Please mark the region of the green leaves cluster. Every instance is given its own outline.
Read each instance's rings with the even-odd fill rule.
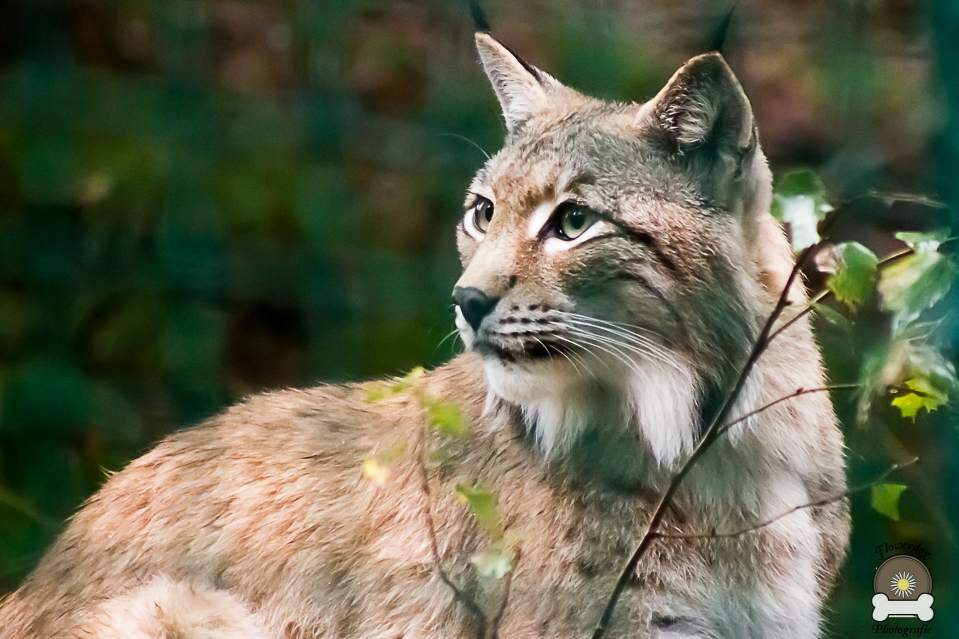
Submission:
[[[903,417],[914,419],[919,410],[935,410],[949,400],[949,395],[958,385],[953,367],[928,343],[933,331],[920,321],[928,310],[945,297],[959,273],[953,260],[938,250],[948,238],[947,230],[929,233],[897,232],[896,237],[908,246],[908,254],[880,261],[872,251],[858,242],[845,242],[821,251],[818,257],[832,272],[825,285],[838,301],[854,311],[868,300],[874,291],[878,291],[882,310],[892,313],[892,333],[890,345],[867,358],[863,374],[866,389],[860,407],[860,420],[864,420],[870,408],[872,395],[892,389],[897,393],[891,404],[899,408]],[[824,185],[815,173],[807,169],[789,172],[777,181],[771,212],[789,231],[793,252],[798,252],[821,241],[817,226],[833,208],[828,202]],[[817,309],[834,324],[843,323],[829,307],[817,304]]]
[[[366,401],[369,403],[378,403],[406,392],[415,387],[423,378],[425,374],[425,369],[421,367],[416,367],[403,377],[369,384],[366,393]]]
[[[934,412],[956,395],[959,385],[954,367],[938,346],[938,311],[932,310],[949,292],[959,273],[954,260],[940,248],[950,239],[947,230],[928,233],[900,232],[895,236],[909,248],[881,260],[868,248],[857,242],[846,242],[819,249],[816,260],[821,270],[830,273],[826,283],[827,292],[853,313],[878,295],[878,307],[890,315],[889,338],[865,357],[860,374],[861,385],[858,418],[863,424],[867,421],[877,398],[882,397],[898,410],[901,418],[914,421],[922,411]],[[797,253],[821,241],[818,231],[819,224],[831,209],[822,183],[812,171],[796,171],[786,175],[777,182],[772,209],[774,216],[782,222],[790,236],[793,251]],[[882,482],[872,486],[872,508],[892,520],[899,520],[899,501],[906,485]],[[845,317],[820,301],[825,294],[813,300],[812,307],[832,324],[849,327]]]
[[[921,408],[929,412],[936,410],[942,404],[948,402],[948,394],[933,384],[929,377],[914,377],[905,381],[903,386],[905,390],[901,395],[892,400],[892,404],[900,410],[902,417],[914,420],[917,413]]]
[[[470,434],[469,424],[460,406],[454,402],[441,401],[432,397],[423,388],[421,383],[426,373],[422,367],[417,367],[403,377],[371,384],[367,387],[366,402],[377,403],[405,393],[411,393],[424,413],[431,427],[441,434],[462,438]]]
[[[466,438],[470,433],[469,424],[460,406],[455,403],[437,400],[425,391],[421,383],[425,375],[425,369],[418,366],[402,377],[369,384],[366,389],[365,400],[369,403],[379,403],[408,393],[414,398],[431,428],[438,433],[455,438]],[[366,458],[362,466],[363,473],[376,485],[383,486],[390,476],[390,465],[402,457],[405,452],[405,446],[395,444]],[[444,459],[449,456],[441,454]]]
[[[932,411],[948,401],[958,384],[954,369],[933,344],[934,324],[922,321],[923,315],[946,295],[956,278],[957,270],[953,261],[938,250],[948,237],[945,231],[930,233],[899,233],[895,236],[909,246],[908,250],[881,261],[867,248],[857,242],[849,242],[830,247],[823,262],[831,263],[833,272],[827,282],[827,287],[839,301],[854,311],[877,290],[880,296],[881,309],[892,313],[892,330],[889,343],[866,358],[863,370],[863,393],[859,408],[859,421],[866,421],[875,395],[891,391],[896,395],[890,403],[900,410],[902,417],[914,420],[920,410]]]
[[[859,408],[859,421],[864,423],[868,417],[874,398],[891,391],[895,395],[891,403],[899,409],[902,417],[914,420],[919,410],[935,410],[955,395],[958,384],[954,367],[932,340],[934,325],[917,323],[907,327],[903,333],[893,335],[888,343],[877,348],[865,358],[861,375],[863,384]]]

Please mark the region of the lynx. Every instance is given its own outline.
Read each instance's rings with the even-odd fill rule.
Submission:
[[[469,187],[457,241],[465,271],[454,289],[456,324],[468,352],[375,402],[368,385],[324,386],[255,396],[199,426],[173,435],[110,480],[78,513],[33,573],[0,609],[0,636],[6,639],[65,637],[127,638],[502,637],[588,637],[657,500],[722,403],[793,268],[787,241],[769,212],[771,182],[748,99],[723,58],[715,52],[690,59],[655,97],[643,104],[609,103],[586,97],[522,60],[485,32],[475,35],[481,62],[500,102],[508,131],[504,147],[481,169]],[[808,324],[801,319],[761,355],[729,418],[745,417],[712,446],[684,481],[664,521],[663,536],[642,557],[613,613],[606,637],[810,638],[820,635],[822,607],[844,556],[850,526],[845,491],[843,441],[826,396],[810,393],[748,415],[774,399],[824,384],[819,355]],[[430,426],[429,406],[457,406],[471,433],[457,437]],[[502,535],[463,503],[464,488],[488,491]],[[494,547],[503,555],[497,570],[484,569],[480,559]],[[362,470],[379,459],[378,482]],[[817,501],[764,526],[756,525]]]

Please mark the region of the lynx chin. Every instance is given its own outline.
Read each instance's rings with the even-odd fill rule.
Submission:
[[[749,102],[723,57],[709,53],[692,59],[646,104],[609,103],[586,97],[525,62],[486,33],[477,33],[475,45],[506,119],[507,141],[469,184],[457,239],[464,271],[453,290],[457,325],[468,352],[383,401],[369,401],[369,385],[324,386],[255,396],[195,428],[174,434],[115,476],[81,509],[32,574],[0,607],[2,639],[95,638],[251,639],[477,637],[582,639],[589,636],[671,473],[687,458],[733,382],[785,283],[793,261],[781,230],[770,215],[771,181]],[[850,529],[847,503],[825,499],[845,491],[843,442],[827,397],[808,393],[745,419],[713,446],[684,482],[657,540],[638,566],[613,615],[606,637],[812,639],[820,634],[822,607],[844,555]],[[761,355],[731,418],[798,390],[824,385],[820,358],[808,324],[801,319]],[[480,486],[494,494],[503,537],[494,540],[456,494],[460,485]],[[458,406],[472,428],[468,437],[451,437],[430,427],[422,398]],[[738,531],[819,499],[827,505],[802,509],[745,535],[706,539],[707,531]],[[479,570],[477,558],[495,546],[509,557],[505,576]],[[392,451],[382,483],[363,475],[364,462]]]

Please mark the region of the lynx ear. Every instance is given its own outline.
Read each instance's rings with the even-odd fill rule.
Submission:
[[[688,152],[700,147],[712,147],[723,156],[739,158],[754,145],[754,124],[752,110],[743,89],[720,53],[709,53],[691,59],[674,75],[664,88],[640,114],[645,118],[652,118],[654,125],[659,127],[679,152]]]
[[[487,75],[491,82],[502,109],[507,128],[511,134],[536,114],[545,110],[549,103],[549,93],[563,87],[560,83],[547,74],[524,61],[488,34],[479,31],[475,37],[477,47],[482,64]]]

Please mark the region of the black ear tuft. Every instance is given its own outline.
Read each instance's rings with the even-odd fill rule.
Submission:
[[[480,33],[491,34],[491,28],[486,15],[479,3],[479,0],[467,0],[474,25],[475,31]]]
[[[514,132],[535,115],[547,109],[551,99],[561,92],[574,93],[564,87],[555,79],[526,62],[488,34],[477,31],[474,37],[483,67],[492,84],[502,108],[508,131]]]
[[[710,46],[707,52],[715,52],[723,54],[733,20],[738,4],[734,4],[716,27],[713,33]]]

